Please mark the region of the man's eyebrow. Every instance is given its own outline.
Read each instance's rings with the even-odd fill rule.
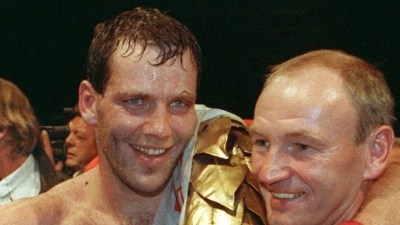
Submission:
[[[322,143],[327,143],[328,141],[328,139],[326,137],[319,135],[318,134],[314,132],[310,132],[309,130],[304,129],[300,129],[292,132],[287,133],[283,136],[286,138],[300,138],[300,137],[315,144],[322,145],[324,144]]]
[[[313,132],[308,131],[310,130],[303,129],[299,129],[285,134],[284,136],[290,138],[304,137],[309,139],[312,140],[316,140],[316,141],[321,139],[322,137]]]
[[[315,135],[309,131],[305,129],[300,129],[298,130],[297,130],[290,132],[286,134],[285,135],[285,136],[290,137],[297,137],[304,136],[315,137]]]
[[[252,124],[248,127],[249,133],[250,135],[255,134],[261,134],[263,133],[260,128],[259,126],[258,126],[254,123]]]
[[[309,131],[305,129],[301,129],[297,130],[284,134],[283,137],[290,138],[305,137],[310,139],[319,140],[319,138],[316,134]],[[250,134],[263,134],[262,129],[258,126],[253,123],[248,129],[249,129]]]
[[[114,94],[121,95],[125,95],[123,96],[130,95],[144,95],[145,93],[141,91],[133,89],[128,89],[130,90],[118,90],[114,91]]]
[[[141,91],[131,90],[129,91],[118,91],[114,92],[114,96],[118,98],[134,98],[139,99],[148,98],[149,96],[149,94],[147,94]]]
[[[197,98],[197,93],[192,94],[189,92],[185,90],[183,91],[178,94],[178,98],[189,98],[193,100],[196,100]]]

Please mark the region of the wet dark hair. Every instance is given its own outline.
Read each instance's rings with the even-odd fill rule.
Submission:
[[[142,56],[144,51],[150,44],[158,47],[161,51],[157,57],[158,62],[152,65],[159,66],[170,60],[173,62],[178,59],[182,62],[182,56],[188,49],[191,54],[191,58],[197,70],[198,78],[201,71],[201,50],[194,35],[182,24],[176,20],[159,11],[158,9],[137,7],[130,11],[124,12],[113,18],[97,25],[94,30],[93,38],[88,55],[87,75],[89,81],[93,86],[96,92],[103,94],[106,84],[110,77],[109,64],[110,57],[120,45],[125,44],[129,46],[128,50],[132,50],[136,44],[140,44],[144,48],[140,56]]]

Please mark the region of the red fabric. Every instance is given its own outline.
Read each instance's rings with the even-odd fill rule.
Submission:
[[[344,222],[339,224],[340,225],[362,225],[362,223],[355,221],[348,221]]]
[[[250,126],[252,124],[253,120],[254,119],[243,119],[243,121],[247,124],[245,125]]]
[[[86,172],[90,170],[96,166],[98,165],[98,157],[94,157],[96,158],[92,159],[92,161],[88,163],[84,170],[84,172]]]

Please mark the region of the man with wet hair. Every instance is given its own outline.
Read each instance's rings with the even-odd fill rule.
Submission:
[[[68,125],[69,134],[65,140],[65,144],[67,148],[67,153],[65,163],[66,168],[67,166],[67,172],[71,172],[73,178],[83,173],[86,167],[93,159],[97,157],[97,150],[95,136],[95,127],[86,123],[82,117],[79,110],[79,106],[75,105],[72,109],[70,115],[70,119]]]
[[[200,62],[201,54],[200,48],[193,34],[179,22],[156,9],[135,8],[96,26],[88,58],[88,79],[81,82],[79,89],[79,106],[82,116],[87,123],[95,126],[99,166],[55,188],[49,192],[36,198],[16,203],[0,210],[1,223],[10,224],[175,224],[263,224],[262,216],[264,212],[263,205],[251,177],[248,167],[251,145],[246,129],[242,120],[236,116],[222,110],[212,109],[196,104],[198,81],[201,66]],[[23,220],[18,217],[21,211],[25,212]]]

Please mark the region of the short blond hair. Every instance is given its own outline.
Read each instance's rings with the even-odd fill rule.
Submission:
[[[276,66],[271,67],[271,73],[266,75],[267,79],[264,85],[264,90],[275,77],[285,76],[289,74],[296,75],[293,71],[311,66],[315,66],[324,67],[338,74],[342,79],[344,83],[344,88],[348,94],[357,112],[358,121],[356,123],[356,133],[354,139],[356,144],[360,144],[364,142],[373,129],[381,125],[388,125],[392,126],[396,119],[394,115],[394,99],[386,82],[382,73],[372,65],[365,61],[342,51],[338,50],[316,50],[296,57]]]

